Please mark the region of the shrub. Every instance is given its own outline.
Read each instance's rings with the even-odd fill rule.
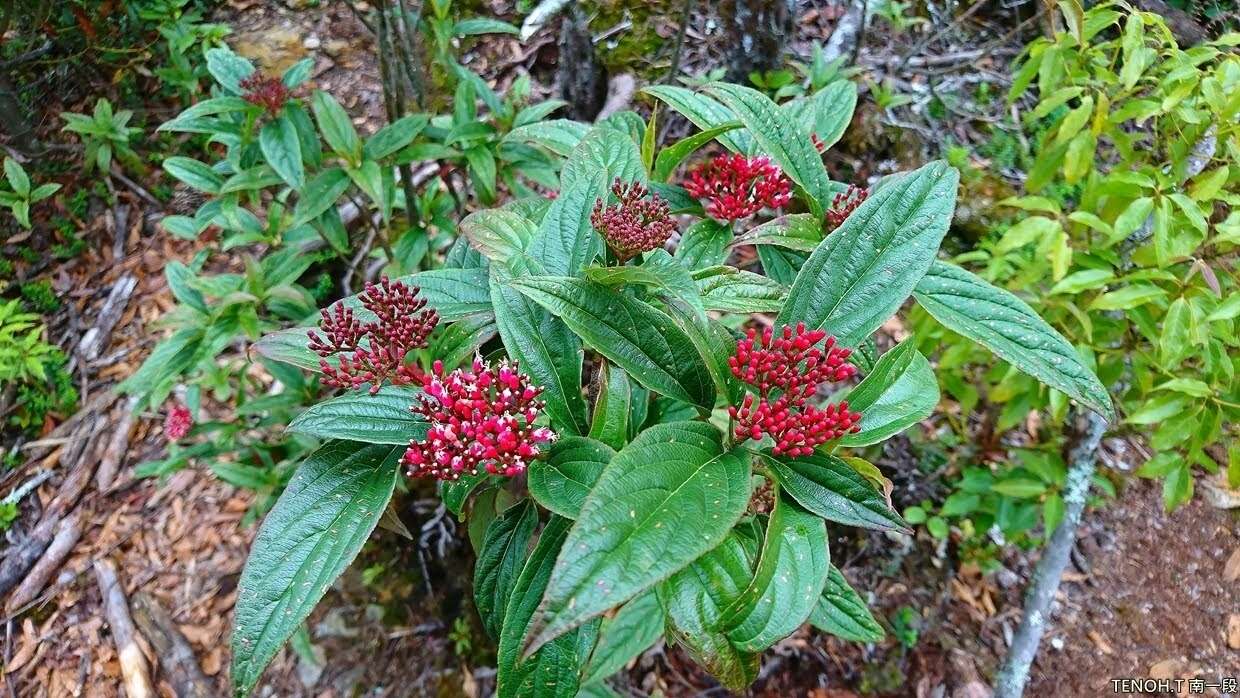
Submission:
[[[884,631],[829,559],[825,521],[880,530],[907,529],[884,495],[879,470],[850,450],[882,441],[928,416],[939,399],[935,374],[912,337],[879,356],[871,335],[910,298],[943,323],[1091,408],[1112,415],[1107,392],[1073,348],[1020,300],[935,255],[953,214],[958,175],[941,161],[884,179],[863,197],[828,178],[819,153],[840,138],[857,97],[852,83],[841,82],[779,106],[751,88],[712,82],[700,92],[665,85],[646,89],[703,130],[658,150],[654,126],[627,112],[595,126],[556,120],[514,135],[563,158],[554,197],[525,197],[468,215],[442,267],[383,282],[323,310],[318,325],[269,333],[253,349],[269,359],[317,371],[343,392],[304,411],[288,429],[324,442],[300,467],[261,527],[239,584],[231,671],[236,694],[248,694],[271,659],[358,552],[385,512],[401,474],[436,479],[446,508],[468,521],[478,554],[473,597],[485,629],[498,643],[498,695],[576,695],[579,687],[599,683],[665,634],[727,686],[739,690],[755,679],[760,653],[807,622],[850,640],[875,641]],[[670,180],[680,164],[712,139],[738,154],[709,164],[688,179],[700,200]],[[763,272],[731,266],[732,251],[741,244],[758,246]],[[671,255],[662,247],[675,214],[692,218]],[[750,215],[773,205],[790,211],[755,225]],[[769,327],[752,320],[759,313],[777,314]]]

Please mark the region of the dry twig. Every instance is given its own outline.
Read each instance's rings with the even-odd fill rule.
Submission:
[[[118,577],[115,564],[109,560],[101,559],[92,563],[97,583],[103,599],[105,614],[117,651],[127,698],[151,698],[156,695],[151,683],[149,664],[138,643],[138,634],[132,620],[126,596]]]

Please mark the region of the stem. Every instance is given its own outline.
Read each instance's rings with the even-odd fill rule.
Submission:
[[[683,45],[693,6],[693,0],[685,0],[680,23],[676,37],[671,61],[668,72],[661,82],[666,83],[671,83],[675,78],[679,72],[683,49]]]
[[[1065,510],[1063,520],[1056,529],[1037,566],[1026,597],[1022,618],[1002,667],[995,681],[994,698],[1021,698],[1028,680],[1030,668],[1035,657],[1048,620],[1050,606],[1057,592],[1076,539],[1076,533],[1086,502],[1095,468],[1097,452],[1106,429],[1106,421],[1096,413],[1089,411],[1069,453],[1069,468],[1064,498]]]

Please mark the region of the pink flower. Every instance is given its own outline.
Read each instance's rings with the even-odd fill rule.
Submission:
[[[262,107],[272,116],[277,114],[291,97],[291,92],[279,78],[269,77],[258,71],[255,71],[238,83],[245,92],[242,98],[251,103]]]
[[[845,192],[837,193],[833,199],[832,206],[826,213],[826,221],[832,230],[839,227],[855,209],[859,207],[868,197],[868,189],[850,184]]]
[[[422,416],[431,424],[425,440],[411,442],[404,456],[409,476],[432,477],[441,480],[456,480],[463,474],[477,475],[483,468],[488,473],[511,477],[524,472],[529,462],[541,454],[539,445],[553,441],[557,436],[549,428],[533,426],[544,405],[538,398],[543,389],[532,385],[527,377],[519,372],[517,365],[504,361],[492,366],[475,359],[471,370],[458,369],[445,376],[441,362],[436,361],[430,374],[424,375],[422,380],[423,394],[410,410]]]
[[[319,355],[325,383],[331,387],[355,389],[366,383],[371,384],[370,393],[376,394],[386,379],[397,385],[422,382],[423,372],[416,364],[406,364],[409,351],[426,347],[428,338],[440,320],[435,310],[425,308],[426,300],[419,297],[419,289],[384,277],[379,284],[368,283],[363,294],[359,296],[362,306],[377,317],[374,321],[364,323],[357,320],[352,309],[338,302],[331,311],[322,310],[319,326],[325,337],[312,330],[307,332],[309,339],[308,348]],[[334,367],[325,360],[332,355],[338,355],[339,368]]]
[[[846,380],[856,374],[856,367],[847,362],[851,350],[835,346],[835,340],[822,330],[807,331],[803,322],[794,328],[785,325],[778,335],[767,327],[759,339],[756,330],[750,329],[746,338],[739,341],[734,356],[729,358],[729,365],[734,376],[757,389],[757,397],[747,393],[740,406],[729,406],[729,414],[736,422],[734,434],[739,441],[758,440],[769,434],[775,442],[774,455],[808,456],[817,446],[859,429],[860,413],[850,411],[846,401],[820,408],[807,403],[822,383]],[[816,345],[826,338],[822,349]]]
[[[636,181],[626,186],[618,177],[613,184],[611,190],[619,203],[605,206],[603,198],[596,200],[591,217],[591,224],[602,236],[616,256],[622,262],[637,255],[663,246],[676,228],[676,224],[671,217],[668,203],[655,194],[646,199],[648,189]]]
[[[749,158],[739,154],[722,154],[693,170],[683,184],[686,190],[695,198],[707,200],[706,212],[718,220],[734,221],[750,216],[764,208],[780,208],[791,200],[791,183],[775,165],[765,156]]]
[[[164,437],[170,442],[178,441],[187,435],[193,425],[193,417],[187,406],[177,403],[170,407],[166,416],[163,427]]]

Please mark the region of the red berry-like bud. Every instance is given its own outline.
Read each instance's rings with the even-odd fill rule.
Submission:
[[[180,403],[171,405],[166,416],[163,427],[164,436],[170,442],[177,441],[185,437],[193,426],[193,418],[189,409]]]
[[[619,203],[606,205],[603,199],[596,200],[591,217],[591,224],[597,230],[620,261],[624,261],[637,255],[663,246],[676,228],[676,223],[671,217],[669,204],[657,195],[647,197],[648,189],[636,181],[627,185],[617,178],[610,189]]]
[[[332,387],[355,389],[366,383],[371,384],[370,393],[377,393],[384,381],[400,384],[421,383],[423,372],[416,364],[406,364],[406,358],[410,351],[426,347],[439,319],[436,310],[425,308],[427,301],[419,296],[419,289],[383,277],[378,285],[369,282],[359,299],[363,308],[375,316],[375,320],[363,323],[356,318],[353,309],[339,302],[330,310],[322,309],[319,328],[323,336],[312,330],[308,332],[308,348],[319,355],[325,383]],[[334,354],[338,357],[339,367],[333,366],[325,360]]]
[[[831,208],[826,212],[826,222],[832,230],[842,225],[849,215],[868,198],[868,189],[849,184],[847,191],[836,194],[833,199]]]
[[[845,380],[856,374],[856,367],[847,362],[851,350],[835,346],[835,340],[822,330],[807,330],[803,322],[794,327],[785,326],[778,331],[768,327],[760,335],[752,328],[738,344],[734,355],[728,362],[733,375],[756,389],[758,397],[748,393],[739,406],[729,407],[729,415],[735,422],[734,435],[739,441],[760,440],[769,434],[775,442],[773,453],[795,457],[809,455],[817,446],[859,429],[860,412],[850,411],[846,402],[819,408],[808,402],[822,383]]]
[[[511,477],[526,471],[529,461],[541,455],[539,445],[553,441],[557,437],[550,429],[534,426],[533,422],[545,405],[537,399],[543,388],[531,385],[528,378],[519,372],[516,364],[502,363],[489,367],[476,359],[471,370],[459,369],[445,375],[442,362],[435,362],[432,373],[422,376],[423,395],[410,409],[431,424],[426,439],[411,441],[404,457],[408,475],[454,481],[464,474],[476,475],[482,470],[492,474]]]
[[[749,158],[739,154],[722,154],[705,163],[689,173],[689,177],[682,184],[693,197],[707,200],[706,213],[719,220],[733,221],[750,216],[764,208],[780,208],[791,200],[791,181],[765,156]]]
[[[243,98],[250,103],[263,107],[271,115],[275,117],[291,97],[291,92],[283,83],[281,79],[267,76],[257,70],[238,83],[244,91]]]

